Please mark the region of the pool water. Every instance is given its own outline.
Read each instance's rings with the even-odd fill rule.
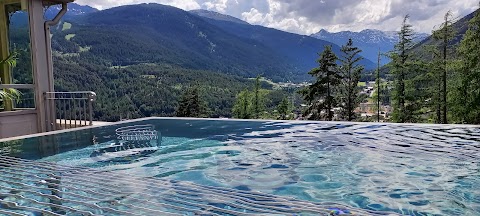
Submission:
[[[456,126],[331,123],[299,122],[275,122],[212,120],[149,119],[144,121],[28,139],[14,143],[14,147],[3,145],[2,150],[12,156],[64,165],[86,167],[111,171],[120,171],[135,176],[192,182],[201,185],[229,188],[245,191],[255,191],[281,196],[291,197],[306,201],[338,203],[360,209],[410,215],[480,215],[480,128]],[[117,127],[151,124],[161,133],[161,142],[157,148],[144,150],[133,147],[115,152],[101,151],[119,144],[114,131]]]

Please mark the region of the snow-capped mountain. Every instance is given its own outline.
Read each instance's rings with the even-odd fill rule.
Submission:
[[[398,41],[398,36],[397,32],[393,31],[383,31],[371,29],[367,29],[360,32],[345,31],[333,33],[323,29],[316,34],[310,35],[313,37],[334,43],[340,46],[344,45],[351,38],[353,39],[354,45],[358,46],[363,51],[362,54],[364,57],[374,62],[377,62],[378,54],[379,49],[383,53],[390,51],[394,48],[394,46]],[[430,35],[423,33],[418,33],[414,36],[415,38],[415,42],[420,42],[428,37]],[[385,64],[389,62],[389,59],[383,57],[380,63]]]

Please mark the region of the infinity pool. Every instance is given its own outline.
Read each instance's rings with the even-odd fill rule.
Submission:
[[[166,181],[187,182],[203,186],[266,194],[314,203],[335,203],[349,209],[381,214],[420,215],[480,215],[480,128],[465,126],[454,126],[338,123],[238,121],[224,120],[167,119],[156,118],[103,127],[87,129],[0,143],[1,151],[4,155],[39,162],[71,167],[90,168],[104,172],[120,172],[130,176]],[[161,140],[155,149],[134,146],[118,148],[118,138],[115,134],[116,128],[137,125],[153,125]]]

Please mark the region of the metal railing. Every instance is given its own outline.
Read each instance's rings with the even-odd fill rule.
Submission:
[[[93,125],[93,104],[96,100],[96,93],[89,91],[81,91],[77,92],[45,92],[45,99],[47,126],[47,130],[51,131],[56,130],[74,128]]]

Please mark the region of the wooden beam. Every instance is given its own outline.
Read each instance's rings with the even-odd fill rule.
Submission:
[[[5,3],[1,2],[3,3],[0,3],[0,59],[6,59],[9,55],[9,29],[7,21],[8,19],[8,15],[6,10]],[[2,66],[0,66],[0,75],[1,83],[4,84],[11,84],[12,82],[12,77],[10,65],[6,64]],[[12,111],[13,109],[13,105],[12,101],[8,100],[6,100],[4,105],[4,110],[7,111]]]
[[[44,0],[43,3],[44,6],[57,5],[57,4],[68,3],[74,2],[74,0]]]
[[[0,2],[6,5],[7,4],[12,4],[19,3],[22,1],[20,0],[0,0]]]
[[[32,84],[0,84],[0,89],[34,89],[35,86]]]

